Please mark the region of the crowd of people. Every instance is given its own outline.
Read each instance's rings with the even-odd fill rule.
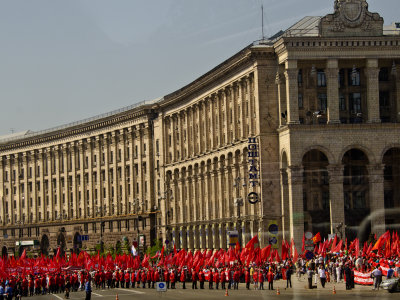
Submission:
[[[68,258],[58,252],[55,257],[27,258],[25,250],[19,259],[11,258],[0,258],[0,300],[38,295],[64,293],[67,300],[71,291],[86,290],[87,299],[90,299],[92,283],[96,289],[130,288],[153,289],[157,282],[165,282],[168,289],[190,288],[187,284],[191,284],[192,289],[239,289],[239,283],[245,283],[245,289],[267,289],[263,284],[268,282],[268,290],[274,290],[274,282],[278,280],[286,280],[286,288],[292,288],[292,277],[293,273],[300,280],[307,279],[309,289],[315,288],[317,284],[324,288],[327,282],[344,283],[347,289],[353,289],[356,283],[371,285],[373,280],[367,276],[374,277],[374,289],[379,289],[383,276],[389,278],[400,275],[400,240],[396,234],[387,232],[374,242],[366,243],[361,251],[357,238],[347,247],[347,242],[339,241],[336,236],[333,240],[321,242],[318,238],[314,251],[305,251],[303,240],[302,254],[298,254],[295,245],[282,241],[281,255],[269,245],[264,248],[256,247],[258,243],[257,235],[251,239],[242,250],[238,243],[228,249],[197,251],[193,253],[184,249],[179,250],[175,248],[168,254],[164,255],[164,247],[153,257],[147,254],[143,257],[137,256],[132,246],[132,255],[127,254],[112,256],[90,255],[83,250],[78,256],[74,253]]]
[[[93,283],[95,289],[131,288],[154,289],[156,282],[164,281],[168,289],[187,288],[186,283],[190,284],[192,289],[239,289],[239,283],[245,283],[245,289],[264,289],[264,283],[268,282],[268,290],[274,290],[274,281],[279,280],[286,280],[286,288],[292,288],[292,277],[293,273],[299,279],[306,277],[308,281],[308,288],[313,289],[319,284],[324,289],[326,282],[345,283],[347,289],[354,288],[354,271],[358,270],[371,273],[375,278],[374,289],[379,289],[383,274],[379,261],[368,260],[364,257],[354,257],[350,255],[334,256],[329,255],[324,257],[320,256],[310,259],[300,258],[294,263],[290,258],[284,261],[265,263],[261,266],[252,265],[244,266],[239,263],[217,268],[205,266],[199,270],[176,266],[160,267],[155,263],[134,270],[129,268],[124,270],[120,268],[103,270],[81,270],[42,274],[11,275],[0,283],[0,300],[25,297],[37,295],[65,293],[65,299],[69,299],[69,293],[84,289],[89,300]],[[386,276],[389,278],[400,275],[399,257],[393,257],[393,260],[379,260],[389,266]]]

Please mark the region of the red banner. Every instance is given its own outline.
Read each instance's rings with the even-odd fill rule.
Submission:
[[[364,273],[356,271],[354,271],[354,281],[356,284],[365,285],[373,285],[373,280],[371,277],[371,272],[369,273]]]

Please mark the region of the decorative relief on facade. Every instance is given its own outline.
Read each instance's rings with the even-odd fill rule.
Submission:
[[[368,11],[368,4],[366,0],[336,0],[334,5],[335,11],[333,14],[329,14],[321,19],[320,26],[320,34],[323,36],[383,36],[383,19],[378,13],[372,13]]]

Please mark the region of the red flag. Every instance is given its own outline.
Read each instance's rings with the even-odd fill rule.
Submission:
[[[245,248],[252,249],[254,249],[254,244],[259,243],[258,238],[258,236],[256,235],[247,243]]]
[[[336,234],[333,240],[332,247],[331,245],[331,250],[335,248],[337,244],[337,236]]]
[[[376,243],[375,244],[372,249],[372,251],[375,250],[379,250],[385,243],[388,238],[390,239],[390,233],[388,230],[387,232],[380,236]]]
[[[297,250],[295,246],[294,249],[294,259],[293,257],[295,263],[296,262],[297,262],[299,256]]]
[[[341,240],[335,248],[331,250],[332,253],[339,252],[340,252],[343,245],[343,240]]]
[[[239,243],[237,240],[235,247],[235,252],[237,256],[240,252],[241,248]]]
[[[289,245],[287,241],[286,240],[282,240],[282,249],[281,253],[282,257],[282,260],[286,260],[288,257]]]
[[[21,255],[19,260],[20,260],[21,263],[24,263],[26,258],[26,249],[24,249],[22,255]]]
[[[355,247],[355,255],[358,256],[360,255],[360,246],[358,238],[354,239],[356,240]]]
[[[303,232],[302,245],[302,251],[304,254],[305,248],[305,235]]]
[[[261,258],[262,262],[268,261],[267,260],[270,254],[272,246],[270,245],[267,246],[261,250]]]
[[[321,241],[321,236],[319,232],[313,237],[313,241],[315,245],[316,244]]]

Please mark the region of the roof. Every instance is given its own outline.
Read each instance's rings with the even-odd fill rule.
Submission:
[[[319,36],[319,24],[322,17],[318,16],[308,16],[303,18],[299,21],[290,27],[285,31],[283,35],[285,36],[296,37],[315,37]]]
[[[9,134],[0,136],[0,144],[2,141],[11,140],[27,137],[26,136],[34,133],[34,132],[29,130],[25,130],[25,131]]]

